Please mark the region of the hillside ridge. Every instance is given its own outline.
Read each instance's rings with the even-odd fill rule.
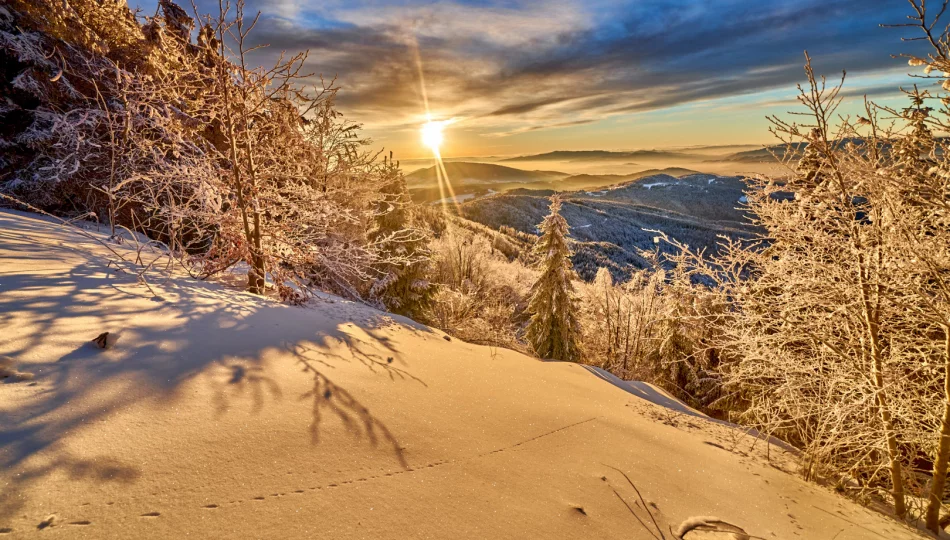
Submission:
[[[0,527],[20,538],[39,537],[51,528],[102,538],[199,536],[236,538],[483,537],[656,537],[646,524],[655,519],[664,532],[693,517],[713,515],[760,537],[864,539],[869,529],[894,539],[918,538],[913,531],[793,475],[795,457],[772,446],[770,464],[765,460],[766,445],[731,427],[707,421],[647,384],[611,383],[582,365],[539,361],[512,351],[468,344],[406,319],[327,295],[309,307],[294,307],[179,275],[145,284],[95,240],[107,239],[93,230],[84,235],[28,214],[0,210],[0,308],[6,320],[0,350],[36,380],[2,385],[0,395]],[[89,342],[104,330],[117,335],[105,350]],[[135,251],[129,243],[113,248],[120,253]],[[650,507],[634,505],[639,492]]]

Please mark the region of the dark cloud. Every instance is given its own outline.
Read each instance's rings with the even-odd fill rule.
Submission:
[[[487,116],[501,116],[522,114],[536,110],[545,106],[563,102],[572,98],[553,97],[544,99],[518,103],[506,106],[490,112]]]
[[[902,96],[904,94],[901,89],[912,91],[914,85],[910,84],[901,86],[896,86],[892,84],[884,84],[858,88],[841,90],[840,97],[844,98],[861,97],[876,98]],[[935,90],[940,84],[933,81],[923,80],[916,84],[920,90]]]

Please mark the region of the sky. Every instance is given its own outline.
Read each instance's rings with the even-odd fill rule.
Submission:
[[[817,72],[836,80],[847,70],[845,113],[855,113],[863,95],[889,104],[903,105],[898,86],[912,84],[906,60],[890,55],[915,50],[899,38],[912,35],[910,29],[881,28],[880,23],[903,23],[911,8],[905,0],[520,0],[419,2],[408,0],[248,0],[248,11],[263,13],[252,40],[269,46],[253,58],[267,65],[282,51],[310,50],[306,71],[336,81],[341,88],[337,106],[349,118],[362,124],[376,147],[394,151],[399,160],[428,156],[418,132],[428,110],[432,120],[448,120],[442,152],[445,157],[522,155],[557,150],[625,150],[703,145],[762,144],[770,141],[766,116],[795,109],[795,85],[804,82],[804,52],[807,48]],[[198,0],[199,10],[217,10],[217,1]],[[154,12],[155,0],[138,0],[144,13]]]

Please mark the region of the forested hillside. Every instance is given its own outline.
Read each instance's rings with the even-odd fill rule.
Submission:
[[[739,178],[697,174],[679,177],[656,175],[594,191],[569,192],[564,194],[562,212],[571,227],[571,235],[575,242],[574,267],[585,280],[592,281],[600,267],[608,267],[616,280],[627,281],[631,269],[645,269],[651,265],[641,255],[641,251],[654,249],[658,230],[695,249],[715,253],[722,234],[737,239],[750,237],[753,233],[752,216],[744,204],[747,185]],[[524,233],[535,234],[537,225],[547,212],[547,199],[551,192],[520,189],[463,203],[461,210],[462,216],[495,228],[510,227]],[[669,243],[661,248],[670,249]]]

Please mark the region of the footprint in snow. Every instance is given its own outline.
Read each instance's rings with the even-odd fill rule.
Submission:
[[[38,524],[37,527],[38,530],[42,530],[53,526],[57,519],[57,517],[55,514],[51,514]]]

